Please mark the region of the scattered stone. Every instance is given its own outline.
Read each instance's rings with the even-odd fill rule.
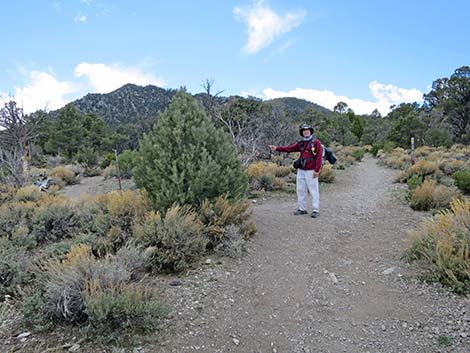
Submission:
[[[240,340],[236,339],[238,338],[233,338],[232,340],[234,344],[238,346],[240,344]]]
[[[182,282],[177,280],[171,280],[173,281],[169,282],[169,285],[172,286],[181,286],[182,284]]]
[[[391,274],[396,270],[395,266],[391,266],[393,267],[388,268],[381,273],[385,275],[389,275]]]
[[[336,285],[338,284],[338,280],[334,273],[329,273],[329,276],[333,283]]]
[[[19,339],[22,339],[27,337],[31,335],[31,332],[25,332],[20,334],[15,338]]]
[[[212,263],[212,259],[209,258],[205,260],[205,264],[211,264]]]
[[[67,351],[72,352],[78,352],[80,350],[80,346],[79,344],[75,344]]]

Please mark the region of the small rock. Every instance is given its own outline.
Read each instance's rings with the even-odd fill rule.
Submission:
[[[20,334],[15,338],[19,339],[22,339],[27,337],[31,335],[31,332],[25,332]]]
[[[335,285],[338,284],[338,280],[334,273],[329,273],[329,276],[332,281]]]
[[[67,351],[72,352],[78,352],[80,350],[80,346],[79,344],[75,344]]]
[[[240,340],[236,339],[238,338],[233,338],[232,340],[234,344],[238,346],[240,344]]]
[[[393,266],[389,268],[388,268],[382,272],[382,274],[387,275],[389,275],[394,272],[396,268]]]
[[[183,283],[180,281],[176,280],[172,280],[170,283],[169,281],[169,285],[172,286],[179,286]]]
[[[468,336],[469,335],[465,332],[461,332],[460,335],[462,338],[467,338]]]
[[[208,258],[210,259],[206,259],[205,264],[211,264],[212,263],[212,259]]]
[[[385,331],[386,331],[386,329],[385,325],[382,324],[381,327],[382,330]]]

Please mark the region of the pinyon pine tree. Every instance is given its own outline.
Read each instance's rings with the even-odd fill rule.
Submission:
[[[175,203],[183,205],[188,204],[196,207],[205,199],[213,199],[220,195],[225,194],[232,198],[242,197],[246,193],[248,186],[247,178],[237,157],[235,148],[224,131],[216,128],[195,99],[183,91],[179,91],[174,98],[170,106],[164,112],[160,114],[152,131],[144,136],[138,153],[134,175],[136,184],[147,191],[156,209],[160,211],[164,211]]]

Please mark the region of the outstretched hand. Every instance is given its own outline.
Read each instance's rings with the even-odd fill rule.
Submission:
[[[268,146],[272,151],[276,151],[277,147],[277,146],[272,145],[268,145]]]

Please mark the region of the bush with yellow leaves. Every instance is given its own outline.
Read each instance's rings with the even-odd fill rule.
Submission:
[[[283,177],[289,175],[292,171],[291,167],[280,166],[274,163],[266,162],[255,162],[248,166],[246,172],[250,180],[264,175],[271,175],[277,177]]]
[[[320,172],[319,179],[320,182],[329,183],[335,182],[334,181],[335,178],[332,167],[330,164],[325,164],[322,168]]]
[[[215,246],[223,240],[225,235],[225,229],[230,226],[235,226],[240,227],[241,235],[244,239],[248,239],[255,234],[254,226],[250,223],[247,223],[250,217],[249,208],[249,202],[242,200],[233,201],[224,196],[219,196],[215,201],[211,202],[206,200],[202,203],[198,213],[202,221],[206,228],[205,233],[213,244]]]
[[[104,210],[110,217],[110,223],[112,226],[119,227],[123,232],[131,233],[132,224],[135,222],[139,222],[144,219],[145,214],[150,210],[150,204],[148,199],[144,193],[137,191],[127,190],[129,191],[120,192],[116,191],[101,195],[91,199],[91,201],[96,201],[103,211]]]
[[[441,212],[434,217],[425,220],[420,226],[418,230],[411,232],[411,235],[414,240],[412,246],[405,254],[405,258],[410,261],[414,261],[419,260],[430,272],[431,278],[451,287],[457,292],[464,293],[470,291],[470,234],[469,230],[470,218],[470,200],[453,200],[450,209]]]
[[[444,185],[437,184],[436,180],[425,180],[422,185],[418,186],[411,192],[410,199],[410,204],[411,208],[418,210],[425,211],[433,209],[440,209],[449,207],[450,203],[454,198],[459,197],[459,194],[451,189]]]
[[[55,183],[61,187],[65,186],[66,185],[71,185],[79,183],[79,179],[76,175],[74,171],[68,168],[64,167],[57,167],[53,169],[47,174],[55,181]]]

